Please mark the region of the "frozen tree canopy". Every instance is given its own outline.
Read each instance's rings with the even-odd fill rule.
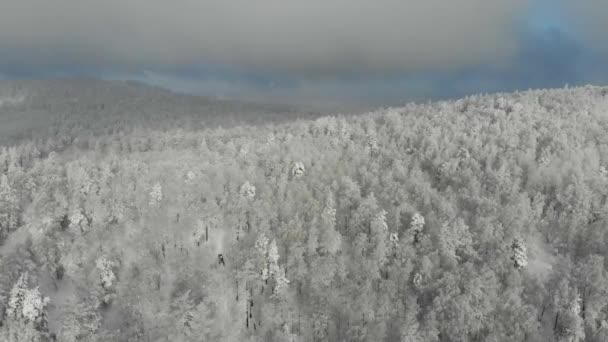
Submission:
[[[106,256],[101,256],[96,262],[96,266],[100,273],[100,282],[103,288],[107,289],[111,288],[115,281],[116,277],[112,270],[113,264]]]
[[[412,219],[410,225],[410,229],[415,232],[418,233],[422,231],[425,224],[425,220],[423,216],[419,213],[415,213],[412,217]]]
[[[248,182],[243,183],[241,187],[240,188],[240,195],[246,198],[254,198],[256,193],[256,189],[255,186],[254,186],[247,181]]]
[[[528,264],[527,248],[521,238],[516,238],[513,242],[511,246],[512,252],[512,259],[516,268],[519,269],[525,268]]]
[[[608,88],[589,87],[471,96],[459,100],[407,105],[358,115],[316,115],[174,94],[129,83],[66,82],[17,83],[14,94],[28,94],[22,102],[0,106],[0,342],[92,341],[235,341],[409,341],[454,342],[462,341],[589,342],[608,341],[608,242],[606,238],[608,181]]]
[[[394,232],[393,231],[390,235],[390,241],[395,245],[397,245],[399,241],[398,234]]]
[[[295,178],[299,178],[303,176],[305,172],[305,168],[303,163],[301,162],[296,162],[293,167],[292,170],[292,176]]]
[[[162,187],[160,183],[155,183],[152,187],[152,188],[149,195],[150,199],[150,205],[154,206],[161,202],[163,198]]]
[[[28,274],[26,273],[22,274],[11,290],[8,305],[8,314],[15,318],[23,318],[31,322],[35,322],[44,315],[46,305],[49,303],[49,298],[43,297],[39,291],[38,287],[30,289],[28,286]]]

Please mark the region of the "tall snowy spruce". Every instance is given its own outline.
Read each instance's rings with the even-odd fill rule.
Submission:
[[[511,245],[511,249],[512,253],[511,260],[513,260],[515,268],[520,269],[525,268],[528,264],[527,249],[522,238],[518,237],[514,239]]]

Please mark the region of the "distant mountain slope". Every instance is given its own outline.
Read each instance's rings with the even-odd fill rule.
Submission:
[[[149,86],[135,82],[104,81],[89,79],[73,80],[7,81],[0,81],[0,145],[26,139],[41,138],[57,135],[67,138],[79,135],[96,135],[120,131],[127,133],[134,129],[145,129],[164,130],[178,128],[189,130],[221,126],[230,127],[237,125],[281,122],[298,118],[310,118],[319,117],[320,113],[312,111],[304,111],[281,105],[265,105],[222,100],[191,95],[178,94],[161,88]]]

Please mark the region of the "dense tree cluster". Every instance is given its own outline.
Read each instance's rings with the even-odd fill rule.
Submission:
[[[456,101],[390,108],[358,116],[333,116],[254,127],[122,131],[117,125],[91,134],[78,129],[57,148],[61,135],[0,146],[0,341],[250,341],[608,341],[608,229],[608,114],[608,90],[589,87],[469,97]],[[17,103],[4,106],[2,111],[21,106]]]

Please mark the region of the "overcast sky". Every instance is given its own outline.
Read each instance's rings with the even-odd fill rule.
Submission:
[[[276,0],[115,0],[92,1],[71,0],[0,0],[0,74],[7,78],[18,77],[36,78],[93,76],[105,78],[134,79],[193,93],[243,99],[296,102],[391,104],[408,101],[461,96],[468,93],[592,83],[605,84],[608,80],[608,39],[604,38],[608,27],[608,1],[602,0]]]

